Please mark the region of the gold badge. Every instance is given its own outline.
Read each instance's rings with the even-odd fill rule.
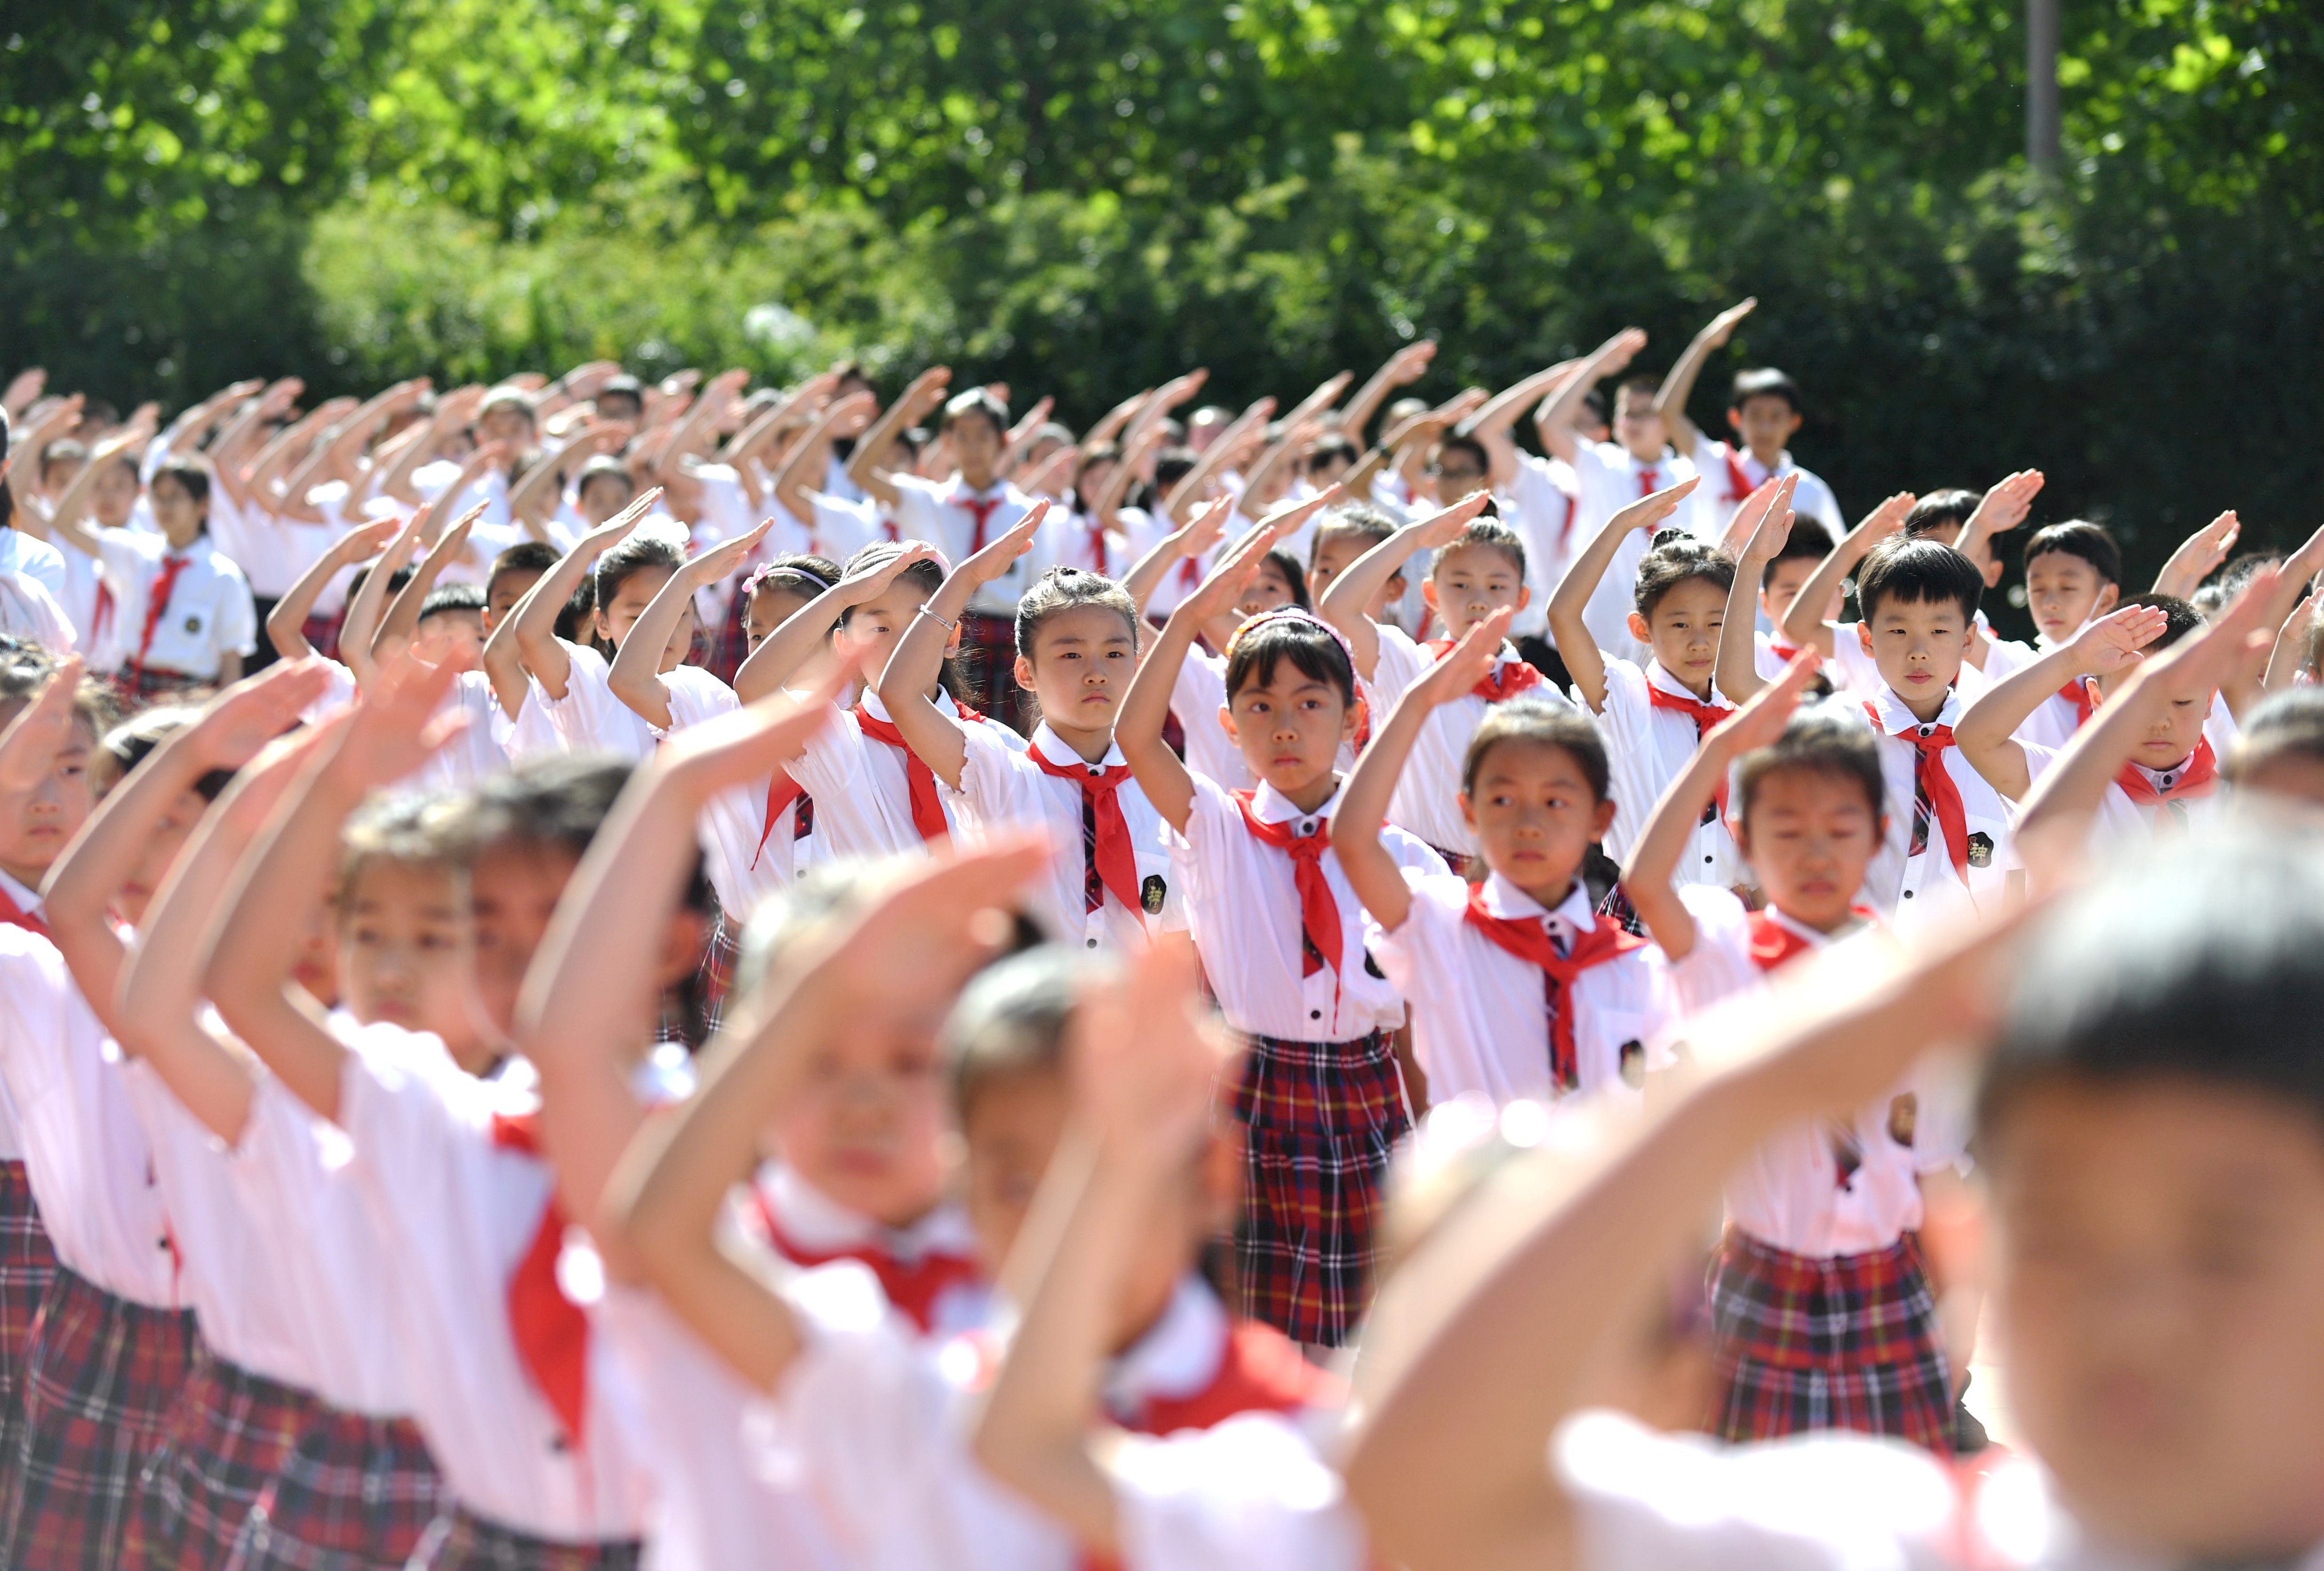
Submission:
[[[1158,916],[1164,909],[1167,893],[1166,882],[1158,873],[1145,878],[1140,892],[1140,905],[1148,916]]]

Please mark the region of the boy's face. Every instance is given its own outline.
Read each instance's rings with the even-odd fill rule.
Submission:
[[[601,525],[629,505],[633,497],[633,488],[626,479],[601,471],[580,487],[576,496],[576,510],[592,529]]]
[[[1858,639],[1886,683],[1919,716],[1925,720],[1941,708],[1963,661],[1969,624],[1959,601],[1907,602],[1884,596],[1869,617],[1858,624]]]
[[[1755,786],[1745,821],[1737,827],[1738,843],[1774,907],[1819,931],[1831,931],[1847,919],[1869,864],[1881,847],[1882,825],[1860,780],[1829,770],[1786,768],[1769,771]]]
[[[511,1030],[525,974],[578,858],[564,846],[521,841],[503,841],[486,846],[476,857],[469,873],[471,921],[474,932],[475,969],[483,1007],[493,1027],[504,1037]]]
[[[1760,596],[1761,605],[1772,621],[1779,625],[1800,593],[1813,574],[1818,564],[1812,560],[1803,558],[1779,560],[1764,582]]]
[[[341,903],[338,938],[338,979],[345,1006],[363,1023],[386,1022],[409,1030],[436,1032],[452,1045],[475,1037],[474,951],[460,878],[448,867],[374,857],[365,859],[348,882]]]
[[[2324,1339],[2318,1335],[2318,1306],[2324,1301],[2324,1138],[2312,1114],[2255,1093],[2174,1080],[2116,1086],[2065,1080],[2024,1090],[1986,1133],[1999,1263],[1994,1308],[2006,1345],[2010,1405],[2029,1442],[2085,1524],[2104,1538],[2188,1557],[2227,1560],[2310,1548],[2324,1531]]]
[[[1640,389],[1627,389],[1618,393],[1613,426],[1615,439],[1634,457],[1646,462],[1660,458],[1667,443],[1665,422],[1655,407],[1655,394]]]
[[[947,1178],[940,1056],[935,1040],[939,1021],[911,1022],[862,1015],[807,1063],[798,1091],[776,1118],[774,1135],[783,1159],[810,1187],[847,1208],[895,1227],[918,1220],[940,1201]]]
[[[1031,657],[1019,656],[1014,670],[1019,686],[1036,693],[1045,717],[1053,725],[1088,730],[1111,727],[1120,698],[1134,674],[1137,663],[1135,635],[1120,610],[1100,605],[1082,605],[1051,615],[1041,623],[1033,636]]]
[[[2149,726],[2132,753],[2133,761],[2151,770],[2172,770],[2189,759],[2203,739],[2203,728],[2211,710],[2211,694],[2206,694],[2199,698],[2173,696],[2166,702],[2163,715]],[[2120,689],[2135,666],[2123,671],[2094,678],[2102,702]]]
[[[432,666],[453,662],[459,670],[474,670],[479,665],[486,631],[484,611],[446,610],[422,619],[416,629],[412,647],[416,656]]]
[[[544,571],[530,569],[509,569],[494,574],[487,587],[487,602],[483,619],[484,631],[489,634],[544,575]]]
[[[964,1202],[987,1274],[995,1277],[1010,1252],[1071,1113],[1072,1098],[1065,1077],[1052,1070],[1028,1069],[986,1082],[974,1092],[963,1115]]]
[[[2096,567],[2082,557],[2061,551],[2049,551],[2032,559],[2026,566],[2027,606],[2041,633],[2053,644],[2071,638],[2091,618],[2111,612],[2118,598],[2118,587],[2102,578]]]
[[[1439,504],[1449,505],[1483,487],[1486,482],[1486,471],[1476,454],[1466,447],[1447,447],[1441,449],[1430,471]]]
[[[46,778],[32,790],[0,792],[0,869],[25,886],[37,890],[45,873],[94,810],[95,797],[88,766],[95,737],[77,717]],[[0,729],[4,729],[24,707],[21,702],[0,706]]]
[[[1650,617],[1632,612],[1628,619],[1633,636],[1649,644],[1664,670],[1698,693],[1706,691],[1712,678],[1727,598],[1713,582],[1692,578],[1673,587],[1656,603]]]
[[[1729,423],[1750,451],[1764,463],[1777,457],[1802,423],[1802,417],[1794,410],[1788,399],[1774,394],[1761,393],[1746,400],[1740,407],[1729,410]]]
[[[1288,659],[1278,659],[1268,682],[1247,681],[1220,710],[1221,722],[1254,774],[1286,794],[1315,783],[1333,768],[1340,744],[1354,735],[1356,715],[1336,687],[1308,675]]]
[[[1440,554],[1424,587],[1424,599],[1443,622],[1448,635],[1456,640],[1495,611],[1506,607],[1523,608],[1530,599],[1520,567],[1505,550],[1483,543],[1452,547]]]
[[[1616,804],[1597,799],[1577,760],[1564,746],[1512,738],[1491,745],[1480,762],[1473,790],[1460,798],[1464,818],[1477,836],[1486,864],[1524,891],[1554,905],[1576,876],[1590,846],[1600,840],[1610,827]]]

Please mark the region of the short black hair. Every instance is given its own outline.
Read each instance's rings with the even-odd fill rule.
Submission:
[[[1157,490],[1166,494],[1194,470],[1199,461],[1199,456],[1187,448],[1174,447],[1162,449],[1156,458],[1153,482]]]
[[[1246,687],[1271,683],[1280,662],[1286,661],[1304,676],[1338,689],[1345,707],[1352,707],[1356,699],[1356,679],[1347,651],[1331,630],[1308,618],[1280,615],[1267,618],[1236,635],[1228,648],[1223,688],[1229,703]]]
[[[1458,433],[1446,436],[1439,442],[1434,460],[1435,466],[1441,468],[1443,455],[1449,451],[1462,451],[1471,454],[1474,457],[1480,476],[1489,479],[1491,467],[1489,454],[1481,442],[1474,437]]]
[[[1886,790],[1878,741],[1856,711],[1838,705],[1820,704],[1802,707],[1790,719],[1775,744],[1748,753],[1735,764],[1733,806],[1737,821],[1748,824],[1757,789],[1770,775],[1785,772],[1815,772],[1859,784],[1877,822],[1884,813]]]
[[[1950,544],[1982,502],[1982,494],[1958,487],[1942,489],[1922,495],[1907,513],[1900,531],[1904,538],[1916,539],[1941,531],[1949,536],[1945,543]]]
[[[1463,760],[1461,792],[1472,796],[1483,762],[1493,747],[1507,742],[1524,742],[1563,749],[1575,761],[1598,803],[1606,800],[1610,784],[1609,764],[1602,736],[1591,719],[1566,705],[1528,693],[1492,706],[1471,735]]]
[[[1343,434],[1335,431],[1317,440],[1303,459],[1304,467],[1312,471],[1338,458],[1352,464],[1360,457],[1355,444]]]
[[[2023,559],[2027,568],[2039,556],[2062,554],[2081,558],[2094,568],[2104,583],[2119,585],[2122,581],[2121,549],[2106,527],[2086,520],[2071,520],[2043,527],[2026,541]]]
[[[2157,654],[2203,627],[2205,620],[2190,603],[2175,596],[2156,593],[2122,598],[2116,608],[2146,607],[2162,611],[2167,619],[2164,630],[2155,640],[2144,646],[2142,652],[2150,657]]]
[[[2285,756],[2324,765],[2324,687],[2304,685],[2273,693],[2246,714],[2225,770],[2229,778],[2241,785],[2254,772]]]
[[[1480,516],[1469,523],[1456,538],[1436,552],[1430,568],[1431,578],[1454,552],[1474,547],[1480,547],[1501,552],[1515,567],[1521,580],[1526,570],[1526,557],[1522,539],[1510,527],[1495,518]]]
[[[165,478],[175,481],[195,504],[208,504],[211,489],[211,476],[207,465],[188,457],[173,457],[164,460],[147,480],[147,491]]]
[[[1783,399],[1796,414],[1803,412],[1802,395],[1798,385],[1788,374],[1775,367],[1770,366],[1743,371],[1736,375],[1731,387],[1729,408],[1738,411],[1753,397],[1772,396]]]
[[[545,573],[554,569],[561,557],[556,547],[546,541],[528,540],[520,541],[505,549],[495,557],[488,576],[488,586],[506,573]]]
[[[1597,424],[1603,425],[1609,423],[1609,411],[1608,403],[1602,390],[1594,386],[1584,392],[1581,401],[1582,407]]]
[[[2181,843],[2159,843],[2138,857],[2116,859],[2096,881],[2041,919],[2008,1000],[1979,1099],[1979,1124],[1989,1136],[2027,1089],[2059,1082],[2114,1085],[2176,1081],[2239,1090],[2307,1112],[2324,1139],[2324,1054],[2316,1050],[2317,1021],[2324,1018],[2324,863],[2312,845],[2287,849],[2281,828],[2221,827]]]
[[[1909,604],[1959,603],[1965,624],[1974,618],[1984,589],[1983,575],[1970,559],[1952,546],[1929,539],[1894,537],[1873,549],[1859,568],[1856,581],[1860,619],[1870,623],[1883,599]]]
[[[1831,534],[1820,522],[1812,519],[1796,518],[1783,545],[1763,570],[1761,588],[1765,588],[1772,580],[1779,564],[1796,560],[1822,561],[1835,547]]]
[[[1391,538],[1398,527],[1393,519],[1379,508],[1368,503],[1359,501],[1342,504],[1317,514],[1309,562],[1310,568],[1326,541],[1351,535],[1376,545]]]
[[[1642,373],[1625,377],[1616,387],[1617,401],[1623,393],[1644,393],[1651,399],[1659,394],[1663,379],[1658,375]]]
[[[596,606],[609,605],[627,579],[641,571],[663,568],[674,574],[682,568],[686,559],[682,547],[661,533],[633,532],[600,556],[591,575]]]
[[[1014,620],[1015,652],[1030,661],[1038,627],[1052,617],[1084,605],[1099,605],[1124,617],[1134,650],[1138,647],[1144,624],[1133,601],[1120,585],[1110,578],[1069,565],[1050,568],[1021,596]]]
[[[1723,596],[1733,587],[1735,562],[1713,545],[1688,534],[1680,534],[1658,541],[1641,558],[1634,587],[1634,604],[1640,615],[1651,619],[1655,608],[1671,592],[1687,582],[1700,580],[1712,584]]]
[[[1010,415],[1007,406],[986,387],[977,385],[954,395],[944,405],[940,429],[948,432],[960,420],[973,415],[983,418],[990,423],[996,436],[1005,438],[1010,429]]]
[[[422,623],[436,615],[455,613],[474,613],[481,615],[486,608],[487,598],[484,591],[473,584],[454,583],[438,585],[429,592],[423,601],[416,621]]]

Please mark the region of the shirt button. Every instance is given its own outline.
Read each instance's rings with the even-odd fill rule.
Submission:
[[[1909,900],[1914,898],[1914,892],[1907,890],[1903,892],[1903,899]]]
[[[1919,735],[1925,736],[1931,735],[1933,729],[1932,725],[1925,725],[1919,727]]]
[[[1310,1020],[1321,1020],[1321,1013],[1320,1010],[1311,1010],[1310,1014]]]
[[[1711,864],[1714,860],[1714,855],[1706,854],[1703,858],[1704,864]]]
[[[1093,949],[1098,947],[1099,940],[1094,938],[1091,938],[1086,940],[1086,947]]]

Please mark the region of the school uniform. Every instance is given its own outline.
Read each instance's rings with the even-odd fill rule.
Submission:
[[[1391,931],[1373,919],[1367,928],[1367,944],[1384,972],[1410,1002],[1416,1055],[1433,1104],[1475,1094],[1495,1104],[1601,1094],[1636,1104],[1648,1069],[1664,1066],[1657,1031],[1665,1012],[1657,995],[1652,947],[1592,910],[1588,888],[1578,880],[1558,908],[1550,911],[1495,873],[1475,887],[1456,876],[1405,871],[1412,899],[1405,922]]]
[[[105,581],[112,596],[122,657],[120,678],[134,697],[146,698],[175,688],[216,684],[226,653],[249,658],[256,652],[256,619],[250,589],[240,568],[215,547],[207,534],[198,535],[182,550],[171,550],[164,537],[122,530],[97,531]]]
[[[1016,526],[1037,501],[1004,479],[982,491],[971,490],[958,474],[938,482],[901,474],[890,476],[898,494],[892,512],[899,538],[933,543],[947,562],[958,565]],[[1041,568],[1029,552],[994,580],[977,588],[962,617],[963,650],[975,703],[987,713],[1011,718],[1022,710],[1013,679],[1014,620],[1017,605]]]
[[[2232,737],[2217,739],[2209,723],[2194,752],[2169,769],[2154,769],[2135,761],[2126,761],[2105,789],[2092,814],[2089,838],[2094,846],[2121,840],[2136,846],[2161,836],[2200,831],[2221,819],[2229,802],[2226,783],[2218,772],[2219,762],[2232,745]],[[2030,780],[2037,782],[2057,766],[2061,751],[2021,743]]]
[[[1790,664],[1802,652],[1801,647],[1791,644],[1778,633],[1754,632],[1754,670],[1763,682],[1777,680]],[[1832,680],[1836,692],[1846,685],[1840,681],[1836,661],[1825,662],[1819,668]]]
[[[1726,1187],[1727,1230],[1711,1281],[1714,1363],[1723,1389],[1714,1431],[1729,1440],[1765,1439],[1835,1427],[1900,1437],[1943,1454],[1950,1450],[1955,1399],[1921,1245],[1923,1176],[1956,1164],[1966,1144],[1968,1113],[1933,1077],[1918,1074],[1844,1119],[1808,1121],[1761,1145]],[[1769,974],[1835,941],[1772,909],[1751,913],[1728,891],[1697,888],[1679,892],[1696,924],[1695,948],[1668,969],[1674,999],[1689,1017],[1730,997],[1764,991]]]
[[[1587,548],[1605,524],[1624,507],[1695,475],[1694,465],[1667,448],[1652,462],[1641,460],[1616,443],[1577,442],[1572,463],[1580,500],[1576,554]],[[1630,634],[1627,619],[1635,608],[1634,589],[1638,565],[1650,543],[1646,532],[1633,530],[1624,537],[1584,610],[1583,621],[1600,649],[1643,665],[1652,652]],[[1679,527],[1689,527],[1692,521],[1683,504],[1673,522]]]
[[[1626,862],[1667,786],[1689,767],[1705,735],[1735,709],[1714,688],[1707,700],[1698,699],[1654,660],[1643,669],[1626,661],[1609,656],[1604,668],[1604,700],[1596,720],[1605,742],[1615,814],[1604,844],[1607,855],[1618,864]],[[1674,876],[1679,883],[1731,887],[1747,881],[1749,873],[1729,825],[1728,782],[1722,778],[1713,799],[1690,833]]]
[[[804,1337],[802,1352],[754,1426],[767,1465],[799,1467],[828,1505],[846,1553],[869,1571],[1065,1571],[1089,1563],[1068,1533],[976,1466],[966,1442],[966,1412],[996,1368],[991,1342],[959,1339],[933,1349],[904,1331],[862,1267],[842,1264],[800,1274],[784,1287]],[[1184,1282],[1159,1321],[1111,1366],[1101,1392],[1109,1416],[1130,1432],[1109,1462],[1124,1571],[1234,1571],[1296,1566],[1318,1571],[1353,1571],[1364,1562],[1360,1529],[1304,1423],[1336,1400],[1335,1382],[1266,1327],[1234,1325],[1205,1286]]]
[[[1056,851],[1029,892],[1034,910],[1047,930],[1062,941],[1092,949],[1130,950],[1143,945],[1150,930],[1176,930],[1185,928],[1183,895],[1175,888],[1166,826],[1136,782],[1116,744],[1096,765],[1084,761],[1044,722],[1021,753],[1001,742],[993,725],[962,726],[964,755],[956,795],[980,827],[1038,826],[1049,835]]]
[[[752,567],[780,556],[801,554],[818,556],[844,565],[861,549],[883,536],[875,510],[870,504],[809,492],[809,517],[798,518],[779,497],[770,494],[769,508],[777,526],[752,553]]]
[[[0,1077],[0,1502],[6,1498],[5,1482],[14,1464],[14,1429],[35,1316],[55,1274],[57,1261],[27,1173],[23,1136],[4,1078]],[[41,901],[37,893],[0,872],[0,924],[41,931]]]
[[[109,673],[120,665],[117,610],[110,590],[106,587],[101,561],[65,542],[60,549],[65,562],[65,590],[57,597],[75,632],[77,647],[92,672]]]
[[[1230,1026],[1249,1043],[1234,1086],[1233,1114],[1246,1126],[1244,1215],[1236,1241],[1244,1312],[1302,1343],[1339,1345],[1361,1317],[1377,1261],[1376,1231],[1384,1206],[1382,1186],[1393,1145],[1411,1125],[1392,1038],[1405,1021],[1404,998],[1365,952],[1364,913],[1330,845],[1329,817],[1339,792],[1312,812],[1302,812],[1268,784],[1233,793],[1197,772],[1185,832],[1172,835],[1172,859],[1206,978]],[[1399,865],[1420,876],[1444,874],[1443,862],[1410,834],[1387,827],[1381,842]]]
[[[1625,1415],[1601,1410],[1577,1414],[1560,1427],[1550,1448],[1550,1463],[1573,1516],[1578,1571],[1833,1571],[1850,1566],[1909,1566],[1929,1571],[2120,1571],[2172,1564],[2167,1556],[2138,1554],[2077,1523],[2037,1458],[2023,1453],[1989,1453],[1972,1472],[1914,1447],[1850,1434],[1805,1437],[1778,1445],[1729,1447],[1710,1436],[1655,1432]],[[2315,1566],[2313,1552],[2283,1564]]]
[[[1509,629],[1513,638],[1547,638],[1547,603],[1588,538],[1579,531],[1580,483],[1571,464],[1519,452],[1517,469],[1502,508],[1502,520],[1517,531],[1524,546],[1526,564],[1525,581],[1531,593],[1527,605],[1517,613]]]
[[[549,1166],[540,1155],[530,1100],[508,1085],[477,1079],[419,1056],[351,1053],[344,1062],[338,1114],[354,1151],[351,1166],[398,1270],[393,1294],[415,1416],[458,1504],[447,1527],[423,1546],[413,1563],[438,1568],[633,1567],[646,1520],[647,1480],[631,1437],[605,1406],[595,1366],[609,1353],[588,1331],[587,1288],[603,1271],[590,1252],[571,1247]]]
[[[613,693],[610,685],[610,661],[593,647],[567,642],[563,645],[569,661],[564,697],[553,698],[537,676],[530,679],[525,707],[545,717],[563,750],[570,752],[608,752],[631,760],[641,760],[652,753],[656,741],[652,726]]]
[[[1423,723],[1391,799],[1388,821],[1416,836],[1457,870],[1464,869],[1479,847],[1462,813],[1459,801],[1462,768],[1471,737],[1492,704],[1526,694],[1566,707],[1571,702],[1506,644],[1496,655],[1492,669],[1471,693],[1436,707]],[[1419,644],[1394,627],[1378,626],[1378,659],[1368,688],[1376,725],[1383,723],[1405,692],[1451,649],[1449,640]]]
[[[0,633],[37,645],[58,657],[76,652],[78,639],[62,606],[38,578],[26,574],[0,570]]]
[[[1694,529],[1699,537],[1715,542],[1723,538],[1736,511],[1753,490],[1771,478],[1797,477],[1791,507],[1797,516],[1814,519],[1824,526],[1837,542],[1847,531],[1841,511],[1828,484],[1798,465],[1788,449],[1782,452],[1772,467],[1761,463],[1748,448],[1738,449],[1700,430],[1691,457],[1695,471],[1704,478],[1692,497],[1698,515]]]
[[[38,582],[51,597],[61,602],[67,592],[67,573],[65,557],[57,546],[0,522],[0,575],[17,575]]]
[[[346,481],[333,481],[311,488],[305,500],[321,514],[322,522],[310,523],[287,519],[260,506],[241,507],[221,486],[213,485],[205,531],[218,550],[244,572],[259,622],[349,527],[343,512],[352,492]]]
[[[2007,804],[1950,740],[1966,702],[1958,688],[1948,694],[1943,708],[1929,722],[1919,721],[1894,692],[1885,687],[1854,706],[1878,735],[1886,790],[1886,840],[1865,874],[1864,900],[1904,932],[2000,909],[2013,873],[2018,870]]]
[[[880,696],[867,687],[853,707],[833,709],[831,722],[809,739],[799,757],[788,766],[790,774],[818,803],[816,827],[820,854],[832,857],[875,857],[918,851],[957,832],[963,799],[942,789],[932,770],[908,749]],[[936,700],[938,709],[1020,754],[1028,744],[1015,731],[994,724],[941,688]]]
[[[276,1243],[282,1279],[281,1310],[317,1398],[305,1423],[259,1496],[235,1545],[236,1566],[254,1571],[344,1571],[345,1566],[401,1566],[450,1507],[449,1492],[411,1416],[410,1373],[403,1361],[396,1280],[402,1267],[348,1166],[354,1151],[343,1131],[320,1117],[270,1076],[254,1091],[248,1122],[230,1156],[229,1176],[263,1235]],[[436,1040],[387,1027],[363,1028],[337,1013],[332,1028],[351,1051],[445,1057]]]
[[[1192,557],[1182,558],[1166,570],[1147,600],[1145,613],[1148,620],[1158,624],[1206,578],[1220,555],[1230,547],[1229,541],[1239,537],[1236,519],[1231,518],[1216,546]],[[1132,565],[1142,559],[1179,527],[1167,511],[1124,507],[1117,513],[1130,536],[1126,556]]]
[[[1071,508],[1055,503],[1038,532],[1034,559],[1044,567],[1067,564],[1119,581],[1134,563],[1126,535],[1109,532],[1096,515],[1082,510],[1077,504]]]
[[[978,1329],[989,1322],[993,1304],[973,1229],[963,1207],[947,1200],[903,1227],[886,1225],[837,1203],[784,1164],[770,1161],[753,1177],[741,1214],[741,1227],[796,1269],[811,1270],[844,1260],[855,1261],[872,1271],[889,1304],[923,1335],[946,1336]]]
[[[57,948],[38,932],[0,924],[0,1074],[18,1117],[28,1178],[59,1263],[32,1328],[0,1512],[0,1563],[18,1571],[113,1564],[134,1539],[137,1479],[189,1371],[195,1343],[171,1231],[153,1175],[152,1149],[126,1095],[117,1050],[78,990]]]

